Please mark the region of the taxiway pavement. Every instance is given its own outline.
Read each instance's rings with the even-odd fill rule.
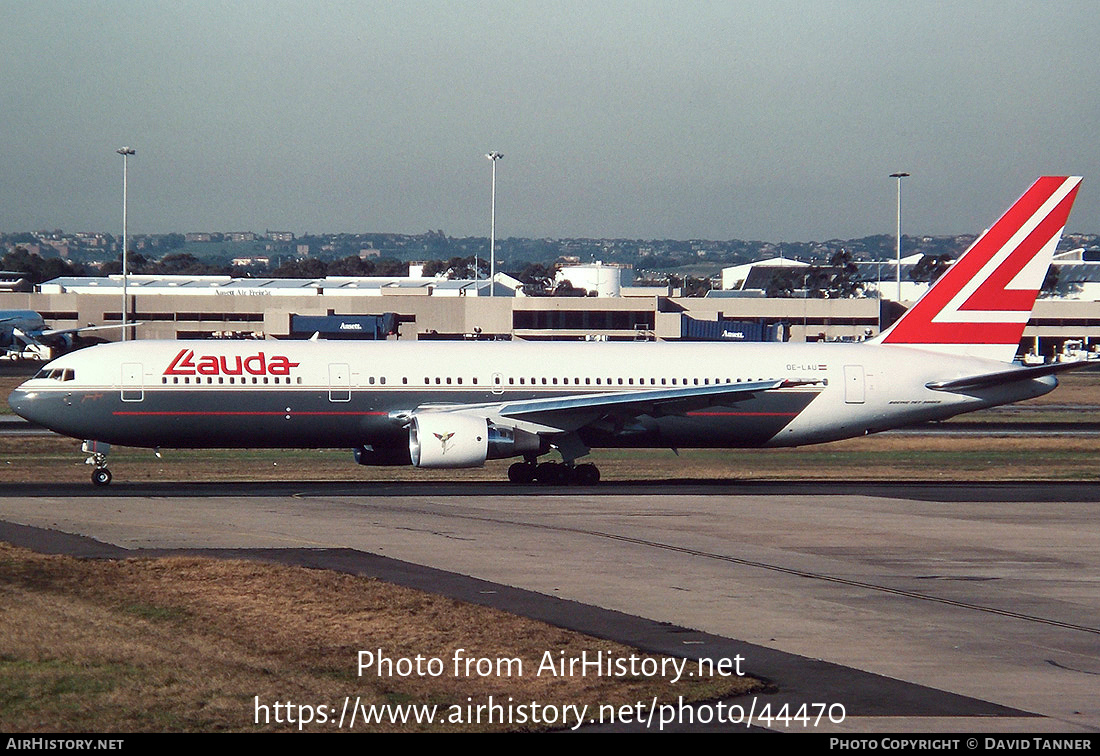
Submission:
[[[786,701],[850,702],[849,717],[837,730],[868,732],[967,731],[1100,732],[1100,491],[1087,484],[783,483],[709,484],[703,480],[651,484],[604,484],[591,489],[545,489],[462,483],[421,485],[324,483],[151,485],[121,484],[102,491],[75,485],[0,485],[0,537],[76,552],[199,549],[395,576],[404,582],[472,598],[583,629],[662,651],[701,654],[700,646],[740,652],[749,671],[773,679]]]

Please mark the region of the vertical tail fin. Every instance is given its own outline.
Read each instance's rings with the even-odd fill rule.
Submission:
[[[1014,356],[1063,230],[1081,181],[1081,177],[1042,177],[1035,182],[992,227],[981,235],[971,246],[904,315],[878,338],[879,343],[905,345],[954,354],[985,357],[1010,362]]]

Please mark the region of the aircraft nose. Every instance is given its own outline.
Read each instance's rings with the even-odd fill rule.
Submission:
[[[25,392],[20,388],[15,388],[8,397],[8,403],[12,410],[21,416],[20,408],[22,407],[25,401]]]
[[[8,403],[12,410],[18,415],[31,422],[38,422],[34,412],[36,392],[32,391],[21,386],[12,391],[8,398]]]

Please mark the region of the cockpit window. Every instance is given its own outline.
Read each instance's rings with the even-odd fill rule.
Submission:
[[[39,371],[35,376],[36,379],[51,379],[61,381],[71,381],[75,380],[75,374],[74,369],[44,369]]]

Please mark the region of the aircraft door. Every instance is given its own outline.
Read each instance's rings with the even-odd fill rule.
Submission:
[[[123,363],[121,370],[121,400],[125,402],[138,402],[143,401],[143,365],[140,363]]]
[[[864,367],[861,365],[844,365],[845,389],[845,403],[852,404],[861,404],[865,402],[865,382]]]
[[[330,401],[335,402],[346,402],[350,401],[350,370],[348,364],[341,364],[334,363],[329,365],[329,380],[330,384],[329,397]]]
[[[503,374],[496,372],[491,375],[492,385],[492,394],[499,395],[503,393]]]

